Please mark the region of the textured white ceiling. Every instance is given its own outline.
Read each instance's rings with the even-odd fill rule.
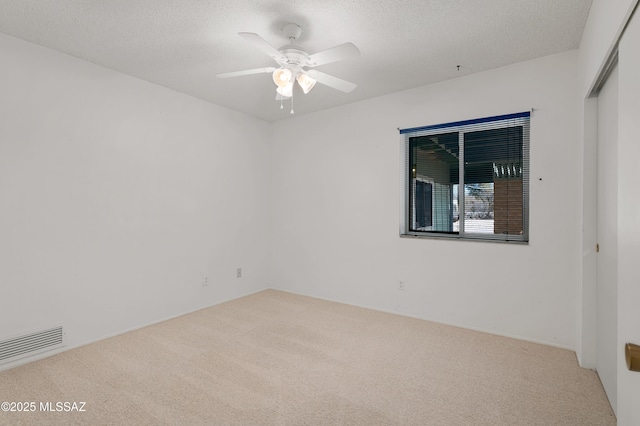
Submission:
[[[363,54],[357,58],[316,68],[359,85],[349,95],[318,84],[308,95],[295,92],[295,110],[298,115],[449,79],[551,54],[578,48],[592,0],[303,0],[275,1],[247,0],[0,0],[0,31],[254,116],[269,121],[289,118],[288,107],[280,111],[271,75],[260,74],[228,79],[217,79],[214,74],[275,65],[268,56],[238,36],[238,32],[256,32],[278,48],[288,43],[281,31],[287,22],[298,23],[303,29],[302,36],[295,42],[311,54],[347,42],[353,42]]]

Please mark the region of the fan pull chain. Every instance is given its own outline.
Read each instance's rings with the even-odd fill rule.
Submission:
[[[294,114],[293,103],[293,94],[292,92],[291,99],[291,109],[290,114],[292,115]]]
[[[280,108],[282,111],[283,107],[283,98],[281,95],[280,100],[280,104],[281,102]]]

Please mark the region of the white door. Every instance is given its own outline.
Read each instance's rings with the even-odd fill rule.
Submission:
[[[624,344],[628,342],[640,344],[640,13],[637,9],[620,40],[619,49],[618,78],[619,84],[618,121],[618,261],[618,378],[617,404],[618,408],[618,425],[623,426],[640,425],[640,372],[627,371],[624,355]]]
[[[618,255],[618,162],[618,68],[615,66],[598,95],[597,190],[597,239],[599,250],[596,256],[597,261],[597,282],[596,369],[615,413],[617,409],[618,342],[617,336],[618,302],[617,277]]]

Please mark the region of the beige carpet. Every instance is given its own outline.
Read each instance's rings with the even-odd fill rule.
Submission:
[[[565,425],[615,425],[615,420],[596,373],[578,367],[574,352],[277,291],[268,290],[0,373],[0,401],[37,402],[37,412],[0,412],[0,425],[107,425]],[[86,402],[85,412],[40,411],[39,402]]]

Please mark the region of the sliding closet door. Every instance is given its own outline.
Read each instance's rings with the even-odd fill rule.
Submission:
[[[617,343],[618,357],[618,392],[617,396],[618,414],[618,422],[619,426],[640,425],[640,372],[629,371],[625,361],[624,346],[627,342],[640,345],[640,149],[640,5],[624,31],[619,45],[618,146],[618,284],[618,339]]]
[[[617,65],[611,72],[598,96],[597,189],[597,239],[599,250],[596,256],[597,264],[597,349],[596,369],[615,413],[617,409],[617,304],[618,208],[618,72]]]

